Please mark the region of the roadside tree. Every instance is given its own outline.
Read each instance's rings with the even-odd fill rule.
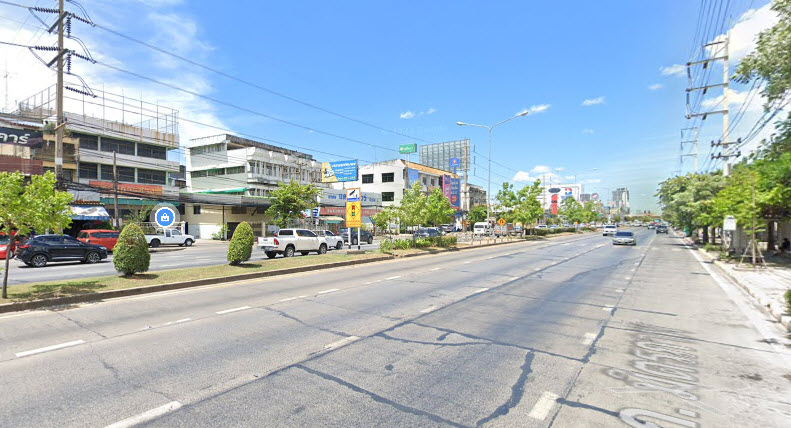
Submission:
[[[371,218],[376,228],[383,230],[390,230],[389,226],[396,221],[398,217],[398,213],[396,209],[392,207],[385,207],[379,212],[371,216]]]
[[[241,222],[236,228],[230,241],[227,253],[227,260],[230,265],[238,265],[246,261],[250,260],[254,243],[254,235],[252,227],[246,222]]]
[[[450,222],[456,212],[455,208],[452,207],[449,200],[443,194],[440,188],[435,189],[428,195],[426,203],[426,223],[435,226]]]
[[[11,173],[5,172],[0,172],[0,231],[9,235],[9,247],[16,244],[20,240],[34,231],[40,233],[52,230],[61,233],[71,222],[69,207],[72,197],[69,193],[55,189],[56,180],[53,172],[48,172],[43,175],[34,175],[30,177],[30,182],[26,184],[26,177],[18,172]],[[9,258],[6,256],[3,278],[1,297],[7,299],[7,288],[9,269]],[[11,231],[17,231],[14,236]]]
[[[487,209],[486,205],[476,205],[471,208],[467,214],[467,218],[470,223],[473,224],[477,222],[481,222],[486,221],[487,213]]]
[[[317,197],[319,193],[319,189],[310,184],[302,185],[295,181],[293,181],[287,184],[282,182],[278,184],[278,188],[272,191],[270,196],[272,205],[267,209],[266,214],[273,219],[273,222],[282,228],[286,227],[289,220],[302,217],[302,212],[315,206]]]
[[[406,189],[397,213],[403,224],[407,226],[425,225],[427,222],[427,197],[421,192],[421,187],[419,183],[414,183],[411,189]]]
[[[128,223],[122,230],[113,251],[113,263],[116,270],[122,273],[126,276],[130,276],[139,273],[148,271],[150,264],[150,255],[147,241],[141,228],[135,223]]]

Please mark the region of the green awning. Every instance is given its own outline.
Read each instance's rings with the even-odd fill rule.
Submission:
[[[244,193],[247,189],[247,187],[241,187],[237,188],[226,189],[216,190],[207,190],[195,192],[195,193],[200,194],[225,194],[240,193]]]

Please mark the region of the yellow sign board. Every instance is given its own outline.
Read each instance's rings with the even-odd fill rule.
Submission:
[[[355,202],[346,202],[346,228],[357,228],[361,227],[362,221],[362,214],[361,201]]]
[[[501,226],[505,226],[506,224],[506,220],[502,218],[500,218],[497,222],[498,225]]]

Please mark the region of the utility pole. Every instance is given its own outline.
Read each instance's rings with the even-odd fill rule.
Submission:
[[[685,157],[693,157],[694,165],[693,173],[698,174],[698,145],[699,127],[693,127],[691,128],[681,128],[680,155],[680,162],[681,166],[679,174],[683,173],[683,162]],[[694,147],[691,153],[685,149],[685,144],[690,144]]]
[[[64,186],[63,179],[63,142],[64,128],[63,130],[64,108],[63,102],[64,94],[64,80],[63,76],[64,60],[64,20],[65,16],[64,11],[64,0],[58,0],[58,45],[56,99],[55,158],[55,171],[57,187],[62,190]]]
[[[697,117],[701,117],[704,121],[710,114],[723,114],[723,134],[722,141],[712,145],[722,145],[724,150],[722,155],[712,157],[714,158],[724,158],[723,172],[725,176],[730,175],[731,166],[730,158],[734,156],[729,153],[729,146],[731,143],[729,140],[729,98],[728,94],[729,82],[729,34],[726,33],[724,40],[708,43],[703,46],[703,54],[707,55],[706,49],[720,44],[723,47],[710,58],[706,58],[698,61],[691,61],[686,64],[690,87],[687,88],[687,119],[691,119]],[[723,106],[721,110],[694,113],[690,111],[690,92],[701,91],[704,96],[709,89],[714,87],[722,87],[723,91]],[[693,87],[693,83],[691,67],[698,64],[703,64],[703,69],[707,68],[711,62],[723,60],[723,83],[708,85]]]
[[[115,227],[120,229],[121,225],[119,220],[120,218],[118,204],[118,185],[117,162],[117,153],[113,150],[113,179],[114,201],[114,213]]]

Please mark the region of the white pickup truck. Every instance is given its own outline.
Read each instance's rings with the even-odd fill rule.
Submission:
[[[324,237],[317,236],[314,232],[304,229],[280,229],[275,237],[258,237],[258,247],[263,250],[268,258],[274,258],[278,254],[283,254],[284,257],[292,257],[295,252],[299,252],[303,255],[307,255],[311,252],[315,252],[319,254],[326,254],[328,247],[327,242]]]
[[[174,229],[157,229],[155,234],[146,234],[145,237],[150,247],[155,248],[159,247],[161,245],[166,245],[191,246],[195,241],[194,236],[180,233],[181,231]]]

